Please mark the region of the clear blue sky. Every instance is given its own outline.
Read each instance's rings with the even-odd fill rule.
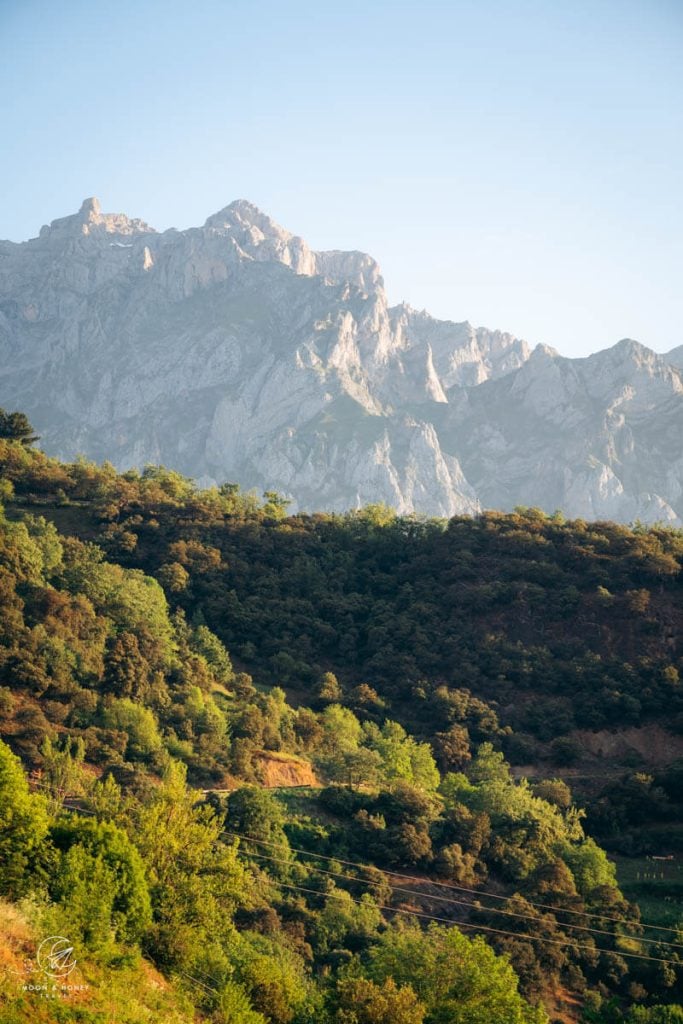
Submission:
[[[35,236],[43,223],[76,210],[84,196],[97,195],[106,210],[142,217],[158,228],[194,226],[235,198],[248,198],[317,248],[362,248],[380,260],[391,301],[405,301],[443,317],[498,327],[578,356],[631,336],[662,352],[683,341],[683,0],[456,0],[441,3],[206,0],[0,0],[0,237],[18,240]]]

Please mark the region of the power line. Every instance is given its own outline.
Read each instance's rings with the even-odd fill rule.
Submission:
[[[445,903],[467,907],[477,912],[492,913],[513,917],[541,924],[538,919],[529,915],[506,909],[482,906],[477,907],[472,901],[460,900],[438,895],[428,894],[414,890],[392,885],[393,891],[403,893],[425,900],[436,900]],[[584,925],[559,922],[564,927],[613,938],[639,942],[654,943],[676,949],[683,949],[683,944],[673,943],[658,939],[632,935],[624,935]],[[305,865],[319,873],[370,886],[376,884],[371,880],[363,879],[356,876],[321,868],[315,865]],[[291,865],[292,861],[259,853],[249,853],[248,856],[284,864]]]
[[[471,928],[479,932],[486,932],[519,939],[526,939],[543,943],[562,946],[570,946],[577,949],[584,949],[594,953],[605,953],[661,963],[677,967],[681,966],[680,962],[647,955],[608,950],[567,940],[555,940],[545,937],[507,931],[465,922],[455,922],[451,919],[422,912],[376,904],[377,909],[384,910],[390,913],[398,913],[413,917],[418,917],[443,923],[459,928]],[[348,899],[362,906],[362,901],[345,892],[344,896],[333,893],[326,893],[289,883],[279,881],[277,884],[283,887],[308,893],[327,898]]]
[[[608,921],[625,926],[622,918],[609,915],[554,906],[527,899],[527,903],[537,909],[547,910],[555,913],[594,918]],[[507,902],[510,897],[436,880],[430,878],[428,884],[460,893]],[[291,851],[324,861],[332,861],[364,870],[375,866],[340,858],[314,853],[301,848],[290,846]],[[221,829],[219,834],[237,838],[263,846],[277,848],[278,844],[235,832],[231,830]],[[640,920],[638,924],[647,929],[666,932],[677,935],[679,928],[650,923]],[[414,882],[415,880],[412,876],[386,869],[376,869],[382,871],[385,875]],[[589,930],[597,934],[612,934],[586,926],[575,926],[565,922],[565,926]],[[640,936],[623,936],[638,941],[654,942],[658,940]],[[683,944],[666,941],[662,939],[659,944],[677,948],[683,948]],[[48,788],[45,784],[34,780],[34,784]],[[489,911],[499,913],[493,908],[485,908]],[[445,897],[433,897],[429,898],[445,900]],[[82,810],[81,808],[71,807],[72,810]]]
[[[177,972],[182,976],[194,982],[205,990],[215,994],[219,994],[218,990],[207,985],[202,981],[183,971]]]
[[[558,907],[534,901],[526,901],[536,908],[548,910],[557,913],[571,914],[584,917],[588,916],[623,924],[623,920],[617,917],[603,914]],[[429,883],[435,886],[459,892],[463,892],[480,897],[486,897],[506,902],[510,897],[430,879]],[[291,851],[326,861],[335,861],[340,864],[365,870],[375,866],[311,852],[297,847],[290,846]],[[276,843],[270,842],[227,830],[221,830],[221,834],[233,836],[264,846],[277,847]],[[676,934],[680,929],[639,921],[643,927],[665,931]],[[387,869],[379,869],[386,875],[415,882],[412,876]]]
[[[503,914],[520,919],[534,921],[530,915],[524,915],[517,912],[489,907],[475,908],[471,902],[440,896],[428,895],[396,886],[392,886],[395,890],[424,899],[430,899],[453,904],[466,906],[477,911]],[[613,933],[583,925],[562,923],[563,927],[639,942],[658,943],[671,948],[683,948],[682,944],[632,935],[613,936]],[[528,936],[512,932],[508,933],[472,923],[457,922],[458,926],[475,928],[480,931],[498,932],[520,938],[530,938],[536,941],[547,941],[562,945],[571,945],[577,948],[596,949],[603,952],[611,952],[569,941],[564,943],[559,940],[545,940],[540,937]],[[560,913],[570,913],[583,916],[603,918],[624,925],[623,919],[597,914],[593,914],[526,901],[532,906]],[[374,866],[309,852],[300,848],[290,847],[292,851],[324,861],[333,861],[366,870]],[[429,884],[467,893],[507,901],[509,897],[430,880]],[[263,846],[277,847],[277,844],[222,828],[218,833]],[[353,876],[309,865],[321,873],[346,879],[357,883],[369,885],[374,883]],[[676,961],[619,951],[619,955],[677,965]],[[95,816],[95,812],[63,802],[63,806],[78,813]],[[414,911],[417,916],[427,917],[453,925],[453,920]],[[384,875],[411,880],[411,876],[385,870]],[[676,929],[658,925],[649,925],[642,922],[643,926],[677,933]],[[261,854],[253,854],[261,859],[291,863],[283,859]],[[379,907],[389,911],[402,912],[399,908]],[[301,890],[317,893],[317,890]],[[286,884],[278,881],[279,886]]]
[[[452,927],[473,929],[478,933],[482,932],[563,947],[586,950],[593,953],[611,953],[624,957],[660,963],[675,967],[681,967],[680,961],[667,959],[648,955],[611,950],[576,942],[572,940],[556,940],[546,937],[508,931],[481,925],[471,922],[455,922],[451,919],[427,913],[423,911],[413,911],[375,903],[377,909],[392,913],[429,920],[446,924]],[[345,892],[344,896],[333,893],[323,893],[317,890],[277,880],[276,884],[280,887],[299,891],[326,898],[348,899],[359,905],[363,905],[362,901]],[[63,804],[67,809],[92,815],[96,813],[79,807]],[[249,841],[261,842],[235,833],[231,833],[239,838],[243,838]],[[220,834],[232,834],[224,830],[220,830]],[[326,859],[322,855],[311,855]],[[372,882],[368,881],[364,883],[371,886]],[[368,866],[356,865],[362,868]]]
[[[212,976],[208,975],[205,970],[201,970],[196,965],[193,969],[196,973],[202,975],[206,980],[211,982],[215,985],[220,986],[222,983]],[[197,980],[196,978],[192,980]]]

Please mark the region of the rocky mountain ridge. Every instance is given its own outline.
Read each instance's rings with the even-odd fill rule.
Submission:
[[[0,405],[26,410],[40,431],[45,449],[68,459],[79,453],[123,467],[160,461],[204,482],[238,481],[243,487],[275,488],[292,497],[297,507],[342,509],[383,500],[401,511],[443,515],[526,504],[588,518],[683,521],[683,346],[665,358],[628,339],[585,359],[567,359],[545,345],[534,349],[509,334],[436,319],[403,305],[390,308],[378,264],[363,252],[315,251],[245,200],[234,202],[209,218],[202,228],[156,232],[141,220],[101,212],[98,200],[88,199],[77,214],[56,220],[27,243],[0,242]]]

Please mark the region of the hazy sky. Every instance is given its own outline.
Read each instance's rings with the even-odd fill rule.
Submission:
[[[85,196],[98,195],[105,210],[142,217],[159,229],[196,225],[235,198],[248,198],[316,248],[362,248],[380,260],[391,301],[405,300],[438,316],[498,327],[569,354],[587,354],[629,335],[662,352],[683,342],[683,0],[584,0],[432,2],[262,2],[250,0],[0,0],[0,237],[18,240],[35,236],[43,223],[76,210]]]

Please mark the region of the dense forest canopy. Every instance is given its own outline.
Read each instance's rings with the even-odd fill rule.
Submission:
[[[681,1020],[683,937],[675,917],[663,927],[624,896],[602,843],[625,852],[646,846],[659,827],[679,836],[682,767],[674,762],[651,773],[626,765],[578,802],[566,780],[582,761],[581,730],[665,728],[673,744],[683,732],[680,577],[682,532],[562,520],[531,510],[441,521],[397,517],[384,506],[341,515],[288,516],[285,499],[269,491],[260,499],[229,484],[205,491],[163,467],[118,474],[111,465],[63,464],[35,450],[29,422],[18,432],[0,431],[0,886],[6,942],[16,960],[37,935],[68,934],[82,952],[82,979],[91,985],[86,1009],[66,1000],[51,1018],[12,981],[0,984],[0,1004],[8,1022],[99,1020],[102,980],[128,995],[125,1021],[184,1021],[358,1024],[506,1024],[560,1020],[652,1022]],[[539,765],[539,778],[519,779],[509,764]],[[149,971],[161,979],[150,995]]]

